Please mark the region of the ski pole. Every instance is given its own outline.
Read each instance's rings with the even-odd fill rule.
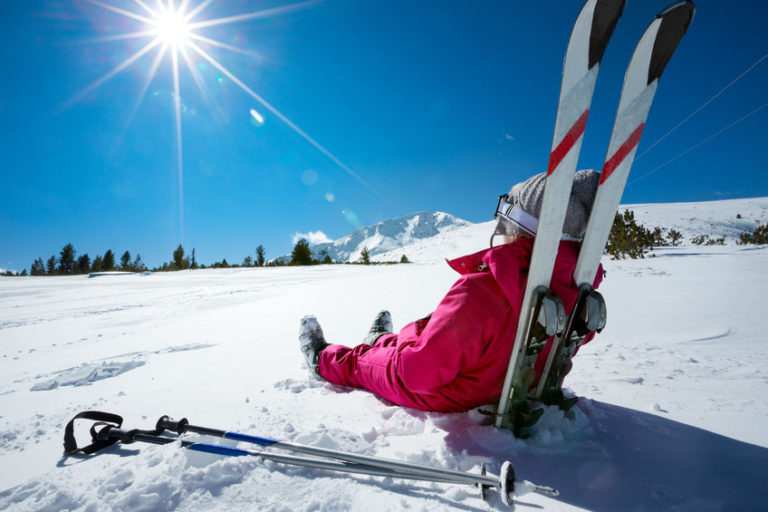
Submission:
[[[483,463],[481,474],[468,473],[331,450],[192,425],[185,419],[175,421],[165,416],[160,418],[154,430],[121,430],[122,418],[117,415],[95,411],[86,411],[74,417],[66,426],[64,444],[66,454],[84,453],[91,454],[118,442],[125,444],[140,442],[155,444],[170,444],[181,438],[162,435],[169,431],[179,434],[190,432],[266,446],[270,446],[321,457],[303,457],[221,446],[181,440],[181,446],[190,450],[226,456],[254,456],[275,462],[318,469],[385,477],[446,483],[475,485],[480,488],[483,499],[487,499],[487,489],[498,488],[503,503],[511,505],[515,488],[515,474],[510,462],[504,462],[499,476],[487,474]],[[87,419],[97,421],[90,428],[92,444],[84,447],[78,447],[74,437],[74,422],[78,419]],[[555,497],[558,491],[549,487],[526,483],[526,487],[534,492]]]
[[[502,499],[506,504],[511,504],[512,487],[502,483],[495,476],[478,475],[478,481],[467,481],[437,474],[433,475],[424,475],[402,472],[361,464],[279,454],[181,440],[181,447],[195,451],[224,456],[253,456],[279,463],[317,469],[374,476],[457,484],[474,484],[480,487],[483,499],[487,498],[487,488],[500,487],[504,495]],[[83,448],[78,448],[72,444],[68,444],[65,435],[65,447],[69,455],[79,451],[89,454],[119,442],[126,444],[141,442],[160,445],[173,443],[181,439],[180,437],[170,437],[158,435],[159,429],[148,431],[135,429],[128,431],[119,428],[119,424],[113,425],[103,422],[98,422],[91,429],[93,444]],[[77,416],[87,418],[90,411]],[[91,448],[98,445],[96,451]],[[98,425],[103,427],[97,430]]]
[[[189,432],[249,443],[288,451],[338,460],[351,463],[360,464],[396,472],[400,474],[408,474],[429,477],[436,477],[462,483],[466,483],[499,487],[499,478],[495,477],[463,472],[406,462],[345,452],[256,436],[210,428],[190,424],[186,418],[176,421],[164,415],[157,421],[157,430],[167,430],[181,434]],[[514,472],[510,464],[509,469],[512,473],[514,482]]]
[[[402,473],[361,464],[347,463],[337,461],[272,453],[184,440],[179,437],[172,437],[158,436],[142,433],[133,433],[114,427],[106,426],[101,430],[97,432],[97,439],[115,439],[126,444],[134,442],[143,442],[151,444],[164,445],[180,441],[182,447],[194,451],[225,456],[252,456],[278,463],[312,468],[337,471],[375,476],[434,481],[444,483],[463,483],[454,479],[448,478],[441,478],[437,476],[433,478],[407,473]]]

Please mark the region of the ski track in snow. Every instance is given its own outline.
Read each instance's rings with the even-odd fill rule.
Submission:
[[[308,374],[296,346],[299,318],[309,312],[317,314],[329,341],[354,345],[365,332],[377,310],[389,308],[397,328],[431,311],[457,276],[434,255],[451,257],[485,247],[492,222],[468,227],[417,241],[407,253],[415,265],[207,270],[147,275],[0,279],[0,509],[15,511],[109,511],[264,510],[268,511],[425,510],[505,510],[494,491],[486,504],[473,487],[332,474],[260,461],[256,457],[222,458],[181,449],[177,444],[162,446],[135,444],[111,447],[94,457],[61,457],[61,444],[65,422],[82,410],[103,410],[123,415],[125,428],[151,428],[160,415],[186,416],[192,423],[306,444],[475,472],[484,461],[496,473],[504,460],[512,460],[519,478],[559,488],[561,495],[554,499],[532,494],[519,495],[519,509],[704,511],[761,509],[768,498],[768,346],[764,291],[768,286],[768,247],[684,245],[660,250],[645,260],[603,261],[608,275],[601,289],[608,306],[608,327],[578,353],[565,385],[581,399],[568,415],[549,407],[527,440],[491,426],[479,410],[458,414],[430,413],[397,407],[365,391],[337,387]],[[749,217],[768,200],[721,205]],[[664,207],[664,215],[686,216],[693,206]],[[88,423],[80,422],[76,434],[81,443],[88,439]],[[206,441],[234,446],[234,442],[202,437]],[[645,204],[646,216],[662,216]]]

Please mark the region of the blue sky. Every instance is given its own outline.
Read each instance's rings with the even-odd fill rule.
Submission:
[[[31,0],[1,4],[3,79],[0,83],[0,161],[3,183],[0,193],[0,267],[22,270],[38,257],[46,259],[70,241],[80,254],[139,253],[150,267],[169,260],[178,242],[205,264],[225,258],[233,264],[264,244],[269,258],[291,251],[295,234],[320,231],[335,240],[357,227],[420,210],[444,211],[474,222],[490,220],[497,196],[547,165],[563,58],[572,23],[583,3],[579,0],[540,2],[444,0],[396,1],[328,0],[258,18],[201,28],[196,32],[245,52],[198,41],[199,47],[280,113],[282,119],[198,53],[188,52],[205,95],[182,60],[179,77],[183,175],[178,172],[172,59],[167,51],[145,93],[141,95],[159,46],[97,87],[89,87],[147,44],[152,38],[103,39],[147,28],[143,23],[104,8],[104,4],[147,15],[136,0]],[[768,196],[768,176],[765,155],[768,108],[762,109],[711,140],[706,139],[768,102],[768,59],[761,62],[695,116],[643,155],[647,148],[768,53],[766,2],[700,0],[694,22],[663,76],[623,199],[623,203],[689,201]],[[627,62],[641,33],[667,1],[629,0],[603,61],[582,150],[580,168],[601,168]],[[293,4],[273,1],[220,0],[209,3],[194,20],[216,19]],[[201,3],[190,0],[188,11]]]

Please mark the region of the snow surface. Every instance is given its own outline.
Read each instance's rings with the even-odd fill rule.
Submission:
[[[608,304],[608,327],[580,352],[565,385],[581,398],[571,419],[549,408],[532,438],[521,440],[486,423],[481,413],[437,414],[396,407],[363,390],[342,389],[309,376],[296,347],[300,316],[315,312],[331,342],[356,344],[379,309],[389,308],[397,328],[430,312],[457,276],[439,259],[487,247],[492,223],[470,225],[407,245],[411,265],[214,269],[143,275],[0,278],[0,510],[44,511],[73,510],[255,510],[278,511],[408,510],[505,510],[494,491],[486,504],[474,487],[333,474],[260,462],[256,457],[221,458],[168,446],[140,444],[114,446],[92,457],[63,457],[61,444],[66,421],[82,410],[102,410],[123,415],[126,428],[152,428],[159,416],[188,417],[193,424],[478,473],[483,461],[496,473],[504,460],[512,460],[519,478],[556,487],[562,492],[556,499],[528,493],[519,497],[518,510],[760,510],[768,498],[768,298],[768,246],[737,246],[730,237],[726,246],[696,246],[686,242],[702,230],[721,237],[729,233],[737,212],[750,222],[765,222],[768,198],[695,204],[635,206],[639,219],[659,219],[662,225],[684,231],[686,244],[655,251],[655,258],[604,262],[608,274],[601,289]],[[81,443],[88,439],[87,424],[80,423],[77,433]]]

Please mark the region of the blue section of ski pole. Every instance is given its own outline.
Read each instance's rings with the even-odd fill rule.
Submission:
[[[186,448],[191,450],[214,454],[226,456],[247,456],[255,454],[248,451],[240,449],[203,443],[195,443],[186,446]]]
[[[223,434],[223,438],[255,444],[263,446],[269,446],[275,444],[279,442],[278,440],[256,436],[249,435],[233,432],[226,432]]]

